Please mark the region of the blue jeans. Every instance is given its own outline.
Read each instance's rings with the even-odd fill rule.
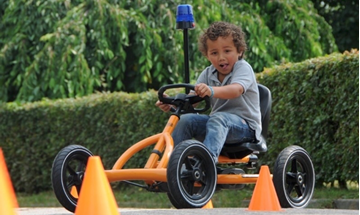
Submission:
[[[250,142],[255,141],[255,132],[248,125],[245,120],[238,116],[234,114],[223,112],[217,112],[210,116],[201,114],[184,114],[180,116],[180,119],[172,134],[175,146],[181,142],[190,139],[194,138],[199,141],[203,143],[210,151],[214,157],[215,162],[217,162],[217,159],[225,142],[228,143],[237,143],[245,141]]]

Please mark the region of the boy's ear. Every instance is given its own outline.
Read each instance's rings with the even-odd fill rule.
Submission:
[[[243,56],[243,53],[245,52],[241,51],[240,50],[238,57],[239,61]]]

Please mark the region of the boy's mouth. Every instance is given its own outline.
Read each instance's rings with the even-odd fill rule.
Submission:
[[[226,69],[227,68],[229,64],[220,64],[220,66],[222,69]]]

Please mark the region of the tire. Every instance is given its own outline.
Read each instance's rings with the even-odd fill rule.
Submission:
[[[178,205],[177,201],[174,199],[170,192],[167,192],[168,199],[169,199],[171,203],[175,208],[175,205]]]
[[[302,208],[307,206],[311,199],[314,191],[315,181],[315,174],[313,164],[309,155],[303,148],[294,145],[286,148],[280,153],[275,163],[273,177],[274,186],[278,196],[280,204],[284,208],[292,207],[295,208]]]
[[[80,192],[87,163],[88,158],[93,155],[91,151],[82,146],[78,145],[70,145],[63,148],[57,155],[54,160],[52,168],[52,172],[51,177],[53,190],[57,199],[64,208],[71,212],[75,212],[75,210],[77,203],[78,197],[76,197]],[[77,193],[77,195],[73,195],[70,190],[75,186]]]
[[[186,140],[176,146],[170,157],[167,169],[167,179],[169,191],[168,195],[171,202],[177,209],[186,208],[200,208],[207,204],[211,199],[216,189],[217,177],[216,167],[213,159],[209,151],[201,142],[194,140]]]

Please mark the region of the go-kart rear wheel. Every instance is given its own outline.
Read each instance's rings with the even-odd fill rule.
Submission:
[[[313,194],[315,182],[315,174],[313,164],[310,157],[305,149],[298,146],[289,146],[282,151],[279,155],[275,163],[273,175],[273,180],[274,184],[281,206],[285,208],[289,207],[298,208],[302,208],[307,206],[311,199]]]
[[[182,142],[177,146],[175,148],[170,157],[167,169],[167,180],[169,191],[169,197],[172,204],[177,208],[200,208],[207,204],[211,199],[216,189],[217,177],[216,167],[213,159],[209,151],[202,143],[195,140],[187,140]]]
[[[82,146],[78,145],[70,145],[63,148],[57,155],[54,160],[52,168],[52,176],[51,174],[52,185],[55,195],[60,203],[63,207],[71,212],[74,212],[77,204],[78,196],[80,192],[87,163],[88,158],[93,155],[89,150]]]

